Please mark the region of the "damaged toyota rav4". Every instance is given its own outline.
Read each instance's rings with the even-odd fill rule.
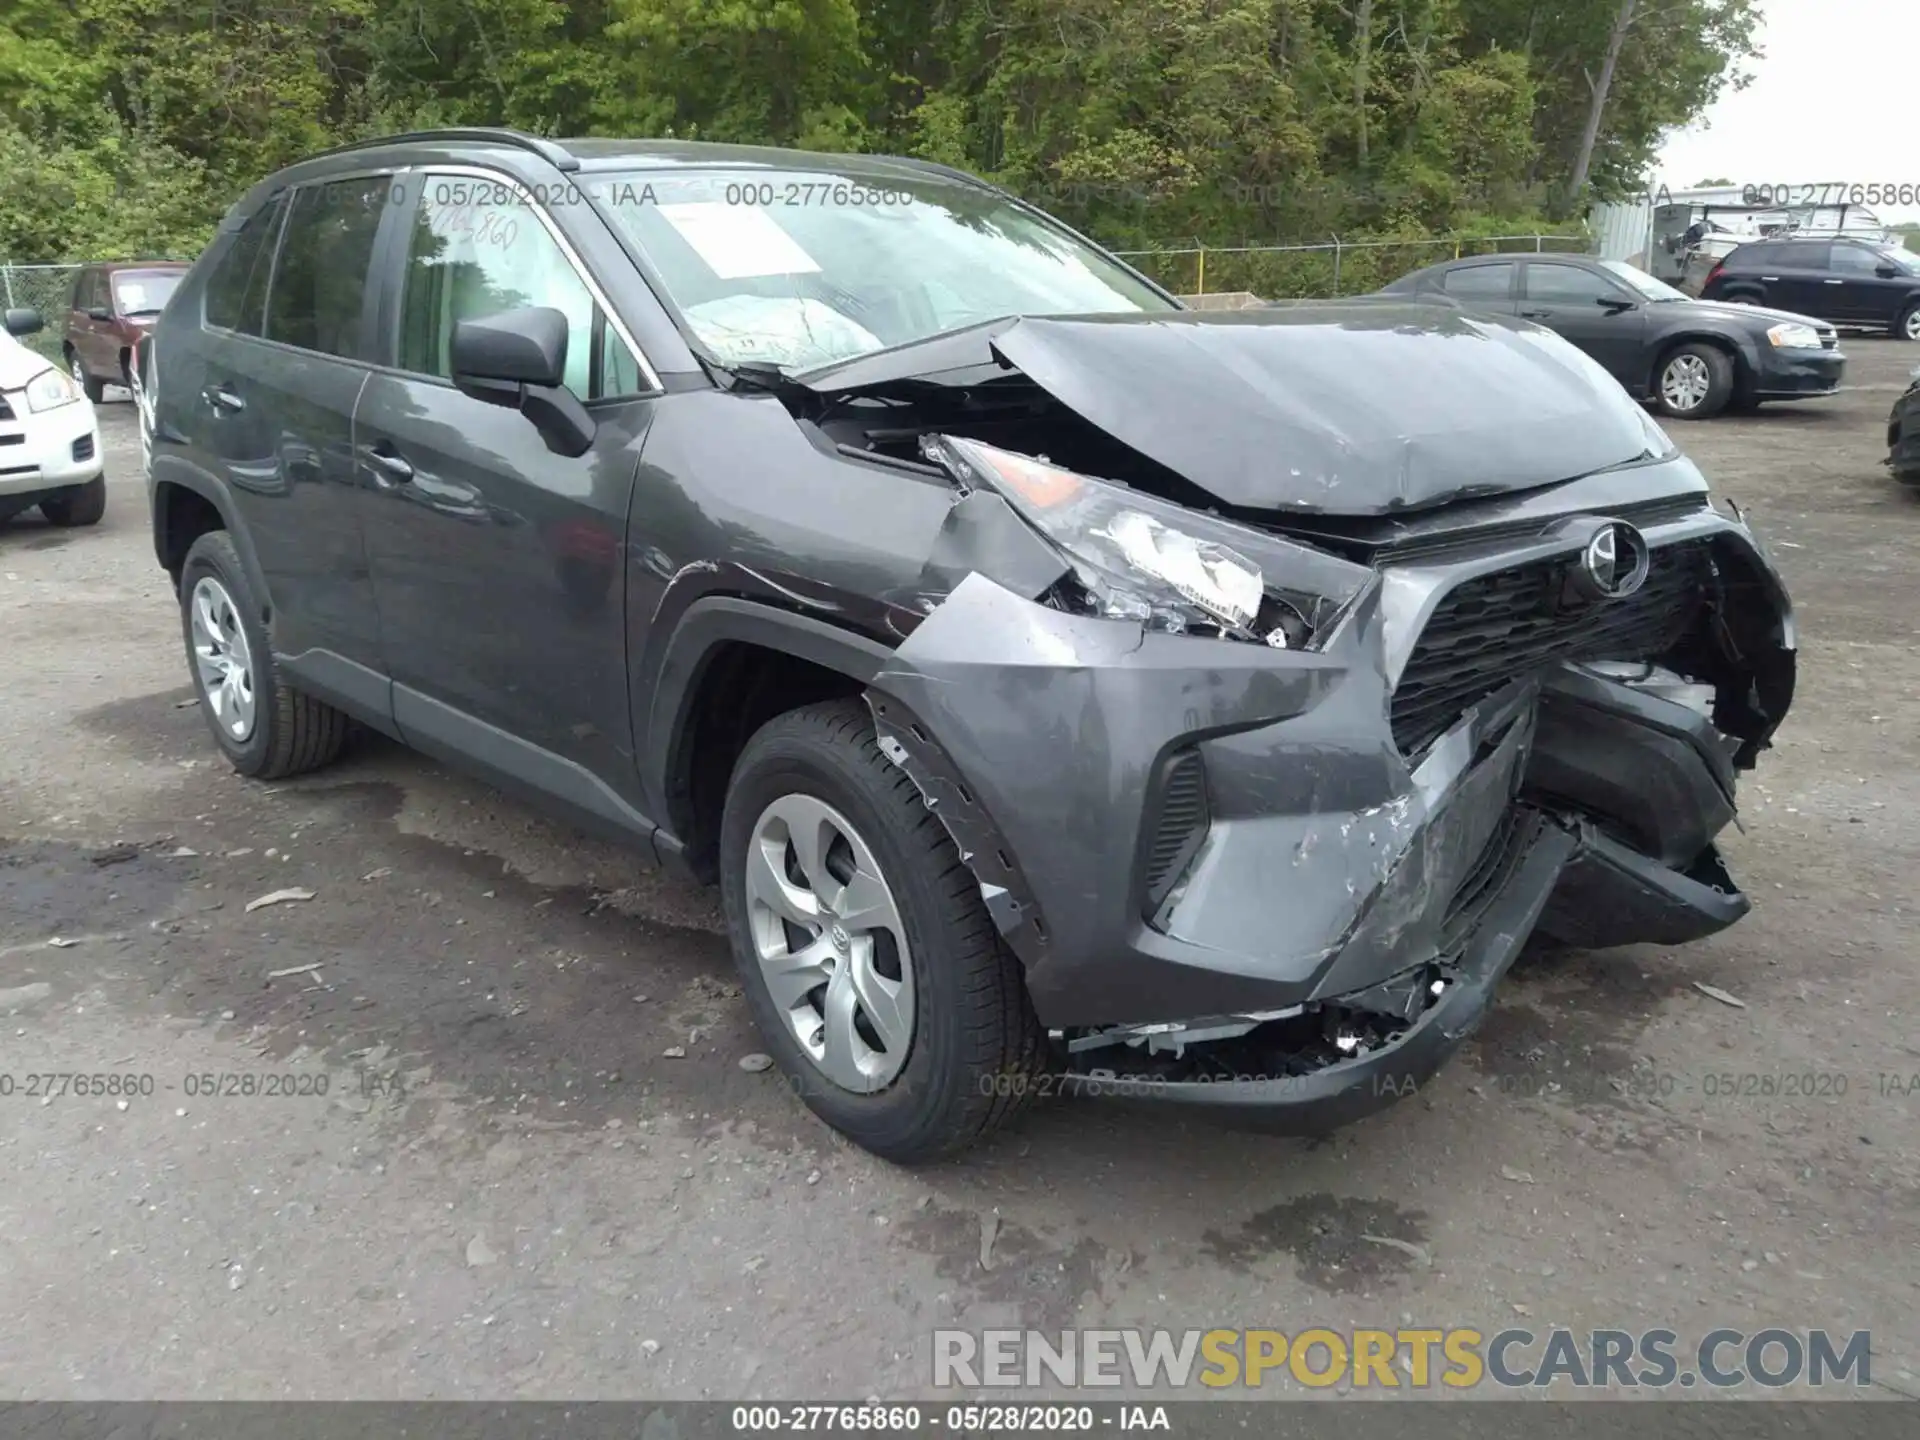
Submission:
[[[902,1162],[954,1152],[1048,1091],[1182,1103],[1284,1130],[1343,1124],[1412,1091],[1464,1041],[1529,935],[1585,947],[1683,943],[1733,924],[1750,906],[1715,849],[1741,772],[1767,747],[1792,698],[1796,650],[1790,602],[1763,545],[1614,379],[1558,336],[1512,319],[1391,301],[1198,314],[1086,240],[990,185],[927,163],[656,142],[551,142],[493,130],[400,135],[316,157],[266,179],[238,202],[142,347],[139,369],[156,550],[179,595],[185,652],[213,737],[242,774],[278,778],[333,759],[353,722],[475,771],[720,888],[733,952],[765,1046],[805,1104],[863,1146]]]

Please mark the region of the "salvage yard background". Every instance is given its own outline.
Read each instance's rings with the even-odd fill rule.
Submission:
[[[1715,1326],[1871,1328],[1875,1389],[1920,1396],[1920,1050],[1912,877],[1920,871],[1919,500],[1884,477],[1884,420],[1917,347],[1860,339],[1840,397],[1674,430],[1712,477],[1767,527],[1800,608],[1801,694],[1776,748],[1747,781],[1730,861],[1757,903],[1752,918],[1696,947],[1530,957],[1459,1060],[1424,1093],[1355,1128],[1316,1142],[1242,1136],[1172,1116],[1056,1102],[959,1164],[905,1173],[839,1143],[747,1057],[758,1049],[708,894],[635,873],[632,860],[387,742],[361,740],[337,768],[280,786],[242,782],[220,762],[191,699],[176,610],[151,555],[130,405],[101,406],[111,502],[99,530],[58,532],[26,516],[0,531],[0,1074],[115,1074],[150,1094],[0,1100],[0,1397],[822,1397],[923,1393],[936,1326],[1671,1327],[1692,1340]],[[313,894],[249,912],[249,901],[288,888]],[[265,1076],[295,1076],[292,1095],[259,1094]]]

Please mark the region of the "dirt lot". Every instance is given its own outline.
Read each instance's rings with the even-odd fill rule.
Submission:
[[[1091,1103],[1051,1105],[962,1164],[908,1174],[840,1144],[744,1055],[756,1049],[708,894],[637,874],[629,859],[386,742],[361,741],[337,769],[278,787],[240,781],[221,764],[191,701],[176,612],[150,550],[129,405],[102,407],[112,499],[102,528],[69,534],[24,517],[0,532],[0,1071],[150,1076],[151,1094],[0,1102],[0,1397],[888,1397],[926,1392],[935,1326],[1669,1326],[1692,1338],[1717,1325],[1871,1328],[1876,1387],[1920,1394],[1920,1096],[1913,877],[1920,872],[1920,500],[1884,476],[1884,417],[1920,347],[1854,339],[1850,390],[1834,401],[1676,429],[1683,444],[1769,530],[1800,607],[1803,654],[1798,708],[1747,789],[1730,859],[1758,905],[1751,919],[1703,945],[1529,959],[1474,1043],[1425,1095],[1320,1143],[1251,1137]],[[293,1095],[205,1093],[218,1076],[295,1077]],[[1812,1076],[1814,1094],[1784,1096],[1743,1077]],[[247,901],[288,886],[316,896],[248,912]]]

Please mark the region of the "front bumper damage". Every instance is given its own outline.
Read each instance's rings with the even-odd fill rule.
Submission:
[[[1473,577],[1567,558],[1567,539],[1554,533],[1384,572],[1317,653],[1158,633],[1037,604],[974,570],[904,640],[867,692],[884,752],[912,778],[957,842],[1006,941],[1023,962],[1033,1006],[1055,1037],[1069,1088],[1090,1094],[1185,1102],[1246,1116],[1269,1128],[1314,1130],[1356,1119],[1419,1087],[1475,1029],[1505,971],[1535,930],[1579,946],[1684,942],[1725,928],[1749,909],[1713,844],[1733,815],[1733,776],[1765,746],[1792,696],[1794,639],[1790,606],[1776,570],[1742,521],[1705,508],[1646,530],[1647,543],[1709,556],[1696,618],[1659,664],[1622,664],[1605,654],[1539,655],[1469,702],[1410,757],[1395,740],[1395,691],[1441,601]]]

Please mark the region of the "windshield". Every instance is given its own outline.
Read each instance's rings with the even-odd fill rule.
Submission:
[[[1646,299],[1654,301],[1685,300],[1692,298],[1682,291],[1625,262],[1616,260],[1604,260],[1600,263],[1610,273],[1630,286]]]
[[[177,272],[119,272],[114,275],[113,286],[117,312],[126,316],[160,313],[183,277]]]
[[[769,364],[800,372],[1004,316],[1166,311],[1178,308],[1103,253],[996,194],[936,178],[878,181],[820,172],[701,170],[595,176],[589,187],[647,256],[694,335],[722,365]]]
[[[1889,263],[1909,274],[1920,274],[1920,254],[1895,246],[1876,247],[1877,253]]]

